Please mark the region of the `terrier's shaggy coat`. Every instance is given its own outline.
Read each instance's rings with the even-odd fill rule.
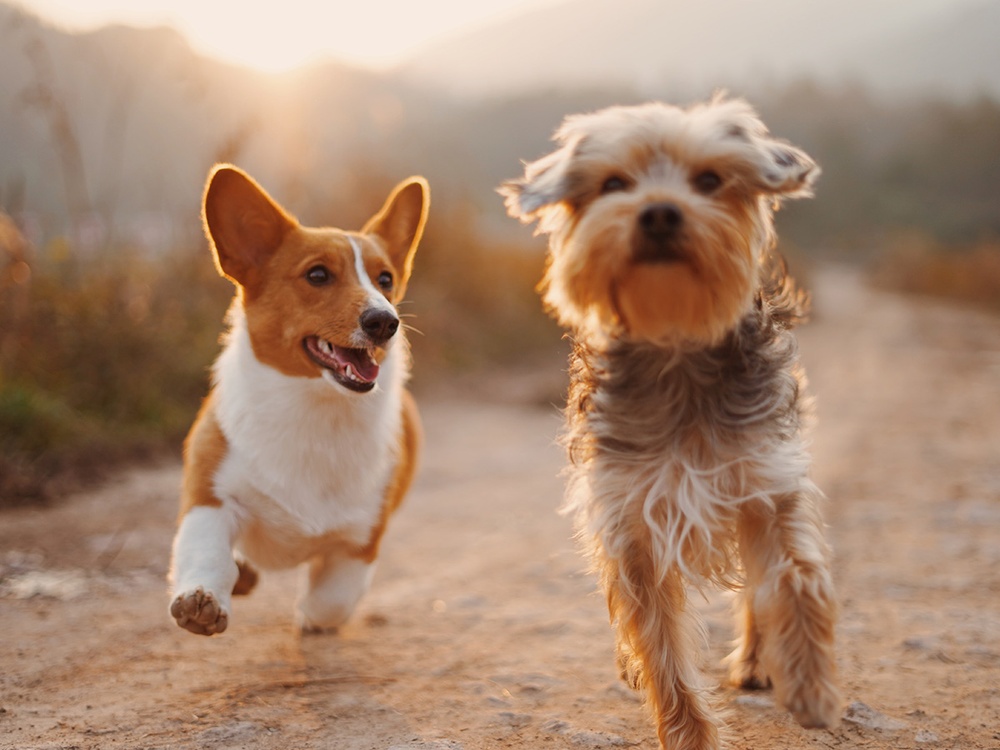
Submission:
[[[819,169],[804,152],[771,137],[752,109],[743,101],[718,99],[685,110],[657,103],[569,117],[556,134],[558,150],[527,166],[525,177],[502,186],[510,214],[550,235],[550,258],[542,287],[546,304],[574,337],[565,443],[571,460],[566,505],[599,572],[616,632],[622,675],[646,694],[663,748],[693,750],[718,748],[720,723],[700,680],[698,624],[688,605],[688,587],[709,582],[738,589],[743,633],[730,659],[730,681],[745,688],[774,685],[778,698],[804,727],[838,725],[841,701],[836,684],[833,647],[836,604],[819,510],[821,493],[808,477],[809,457],[802,433],[808,410],[792,327],[805,315],[805,300],[770,253],[774,242],[772,211],[779,198],[807,196]]]

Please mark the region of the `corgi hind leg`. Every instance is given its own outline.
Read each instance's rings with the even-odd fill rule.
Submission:
[[[232,592],[233,596],[244,596],[248,595],[253,591],[257,584],[259,579],[259,575],[256,569],[246,560],[239,556],[237,556],[235,561],[238,569],[238,578],[234,585]]]
[[[352,614],[361,598],[369,589],[375,570],[374,562],[346,554],[338,551],[313,558],[307,565],[300,597],[297,603],[297,623],[303,632],[319,632],[333,630],[342,625]]]

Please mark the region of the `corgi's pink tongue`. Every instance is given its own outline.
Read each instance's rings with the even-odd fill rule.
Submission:
[[[379,366],[367,350],[344,348],[333,345],[333,358],[338,362],[349,377],[353,375],[356,379],[366,382],[373,382],[379,374]]]
[[[370,350],[343,347],[337,346],[315,335],[304,340],[306,348],[316,363],[334,372],[337,376],[355,384],[366,385],[373,384],[379,373],[379,366]]]

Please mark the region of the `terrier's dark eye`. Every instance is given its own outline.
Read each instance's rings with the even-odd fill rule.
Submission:
[[[384,270],[377,278],[377,283],[382,290],[388,292],[393,288],[393,278],[392,274]]]
[[[704,195],[710,195],[719,189],[722,184],[722,179],[715,171],[707,170],[698,174],[693,178],[692,183],[696,191]]]
[[[324,266],[320,265],[312,266],[306,273],[305,277],[309,284],[316,287],[320,287],[330,284],[334,278],[332,272]]]
[[[628,185],[624,178],[617,176],[612,176],[605,180],[601,187],[601,194],[623,191],[627,189]]]

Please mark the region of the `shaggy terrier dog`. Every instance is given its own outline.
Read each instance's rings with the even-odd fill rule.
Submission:
[[[550,312],[570,330],[574,342],[565,439],[570,462],[566,505],[597,568],[607,599],[623,677],[646,694],[662,748],[692,750],[718,748],[721,723],[699,674],[700,628],[688,602],[689,588],[712,583],[737,590],[742,634],[729,660],[731,684],[747,688],[774,687],[777,698],[804,727],[833,727],[839,723],[841,703],[835,675],[834,634],[837,607],[819,509],[822,494],[808,477],[809,457],[802,432],[809,411],[792,327],[806,315],[806,300],[771,253],[775,240],[771,215],[781,199],[808,196],[819,170],[807,153],[772,137],[748,103],[720,97],[684,110],[657,102],[568,117],[555,135],[558,150],[526,166],[525,176],[501,186],[509,213],[550,236],[549,263],[540,288]]]

